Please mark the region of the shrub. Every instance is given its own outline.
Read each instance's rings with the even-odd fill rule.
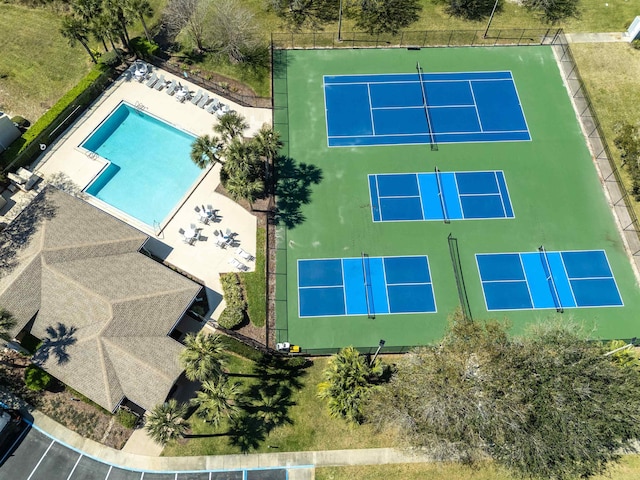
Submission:
[[[11,121],[19,127],[19,128],[24,129],[28,128],[30,126],[30,122],[28,120],[21,116],[15,116],[11,118]]]
[[[257,362],[261,360],[263,356],[263,353],[250,346],[247,345],[234,338],[225,335],[221,335],[220,338],[221,343],[225,345],[225,350],[229,351],[255,362]]]
[[[27,165],[41,153],[39,146],[40,140],[48,142],[54,138],[49,136],[57,126],[56,120],[60,117],[66,118],[70,111],[70,107],[77,105],[88,105],[101,91],[109,79],[111,69],[105,65],[98,64],[74,87],[70,90],[36,122],[0,156],[0,166],[6,167],[20,157],[18,161],[12,166],[17,167]],[[60,129],[60,133],[64,130]]]
[[[116,414],[116,419],[120,424],[126,428],[133,429],[137,425],[138,418],[135,414],[129,411],[120,408]]]
[[[149,58],[150,56],[154,56],[158,53],[159,49],[158,45],[154,43],[150,42],[144,38],[140,37],[135,37],[130,40],[130,48],[139,56],[143,58]]]
[[[636,39],[631,42],[631,44],[632,48],[640,50],[640,39]]]
[[[47,373],[39,367],[35,365],[29,365],[25,370],[25,385],[30,389],[36,391],[40,391],[46,388],[52,382],[52,377]]]
[[[114,68],[122,63],[122,58],[123,52],[117,50],[112,50],[105,53],[100,57],[99,62],[100,63],[109,67]]]
[[[229,329],[235,328],[244,320],[247,306],[242,285],[241,284],[239,275],[236,273],[221,274],[221,282],[224,296],[227,306],[219,318],[218,323],[221,327]]]

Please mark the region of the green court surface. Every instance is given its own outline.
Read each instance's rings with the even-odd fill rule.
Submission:
[[[290,163],[281,161],[278,204],[283,213],[277,236],[276,312],[278,341],[288,341],[310,352],[352,345],[364,349],[375,347],[382,338],[389,348],[433,343],[442,337],[450,313],[460,304],[447,239],[449,233],[457,238],[470,309],[474,319],[508,318],[517,334],[528,324],[558,315],[584,323],[597,339],[631,338],[639,335],[633,324],[640,313],[640,297],[635,278],[550,46],[523,47],[402,49],[320,50],[274,51],[274,126],[282,133]],[[511,71],[532,139],[524,142],[441,144],[435,152],[427,145],[373,146],[328,148],[322,75],[414,73],[418,60],[425,72]],[[475,257],[476,253],[535,252],[543,244],[547,251],[605,249],[623,301],[624,307],[567,309],[561,314],[552,310],[487,311]],[[362,251],[372,257],[428,255],[437,313],[414,314],[299,318],[297,264],[299,259],[360,257]],[[436,165],[442,171],[504,170],[515,218],[459,221],[372,222],[367,174],[433,172]],[[319,177],[317,184],[309,180],[315,175]]]

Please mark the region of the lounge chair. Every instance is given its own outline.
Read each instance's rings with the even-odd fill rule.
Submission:
[[[207,104],[209,100],[209,96],[208,93],[204,93],[204,94],[200,100],[197,104],[198,107],[202,109],[204,109],[205,105]]]
[[[215,99],[207,106],[206,111],[211,114],[212,114],[217,111],[217,106],[215,103]]]
[[[250,254],[242,249],[243,248],[239,247],[238,248],[236,252],[240,257],[248,261],[254,261],[255,259],[255,257]]]
[[[161,74],[157,82],[154,87],[155,90],[160,91],[166,86],[166,82],[165,78],[163,74]]]
[[[153,72],[148,80],[147,79],[146,85],[147,87],[152,88],[157,81],[158,79],[157,75],[154,73]]]
[[[216,237],[215,240],[215,245],[223,249],[226,248],[227,245],[225,241],[219,237]]]
[[[234,258],[232,258],[227,262],[236,268],[241,271],[248,271],[249,267],[245,265],[241,262]]]
[[[196,105],[201,99],[203,95],[203,93],[201,89],[199,89],[197,93],[192,97],[191,102],[192,104]]]
[[[177,82],[174,80],[172,80],[169,85],[166,91],[167,94],[171,96],[172,95],[174,94],[178,86]]]

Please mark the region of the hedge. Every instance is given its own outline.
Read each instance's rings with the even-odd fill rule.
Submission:
[[[52,382],[52,377],[46,372],[37,366],[32,364],[28,366],[25,370],[24,377],[25,385],[30,389],[36,391],[40,391],[46,388]]]
[[[221,275],[221,282],[225,301],[227,306],[218,319],[218,323],[222,328],[231,329],[238,326],[244,321],[246,313],[247,305],[239,275],[236,273],[227,273]]]
[[[221,343],[225,345],[225,349],[250,360],[256,362],[260,361],[263,357],[263,353],[250,346],[249,346],[234,338],[225,335],[221,335],[220,338]]]
[[[94,67],[79,83],[59,99],[57,103],[46,112],[18,139],[0,156],[0,165],[4,170],[9,167],[16,168],[30,164],[37,156],[41,154],[40,143],[46,144],[55,139],[51,134],[60,123],[58,119],[63,120],[78,106],[85,106],[89,104],[102,92],[110,77],[112,71],[108,66],[98,64]],[[57,136],[65,130],[61,128],[56,131]]]

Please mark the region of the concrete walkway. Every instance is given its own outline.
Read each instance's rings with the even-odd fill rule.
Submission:
[[[617,32],[611,32],[607,33],[565,33],[568,43],[603,43],[624,42],[628,42],[628,40],[623,33]]]

